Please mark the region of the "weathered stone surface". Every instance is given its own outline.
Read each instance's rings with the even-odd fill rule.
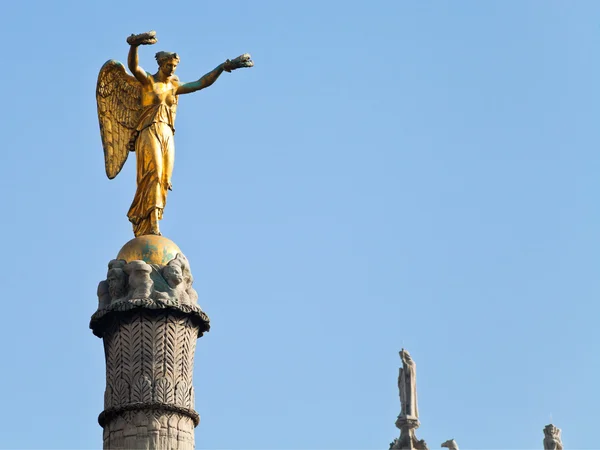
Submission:
[[[99,282],[98,291],[99,305],[90,322],[90,327],[97,336],[103,337],[104,330],[108,325],[113,315],[142,308],[153,310],[177,311],[190,316],[197,327],[199,336],[210,329],[209,319],[197,303],[198,297],[196,291],[192,288],[193,280],[187,259],[181,252],[166,265],[149,264],[141,260],[136,260],[128,262],[124,260],[113,260],[108,264],[107,280]]]
[[[180,254],[164,266],[139,261],[114,260],[110,262],[106,280],[99,283],[98,291],[99,305],[91,320],[90,327],[96,335],[103,338],[106,362],[106,386],[104,398],[104,410],[99,417],[99,423],[104,429],[104,449],[163,449],[192,450],[194,446],[194,428],[201,420],[194,408],[193,368],[196,340],[210,327],[208,317],[197,304],[197,295],[192,286],[193,280],[186,257]]]
[[[117,449],[121,450],[140,449],[185,450],[194,450],[194,422],[186,415],[173,412],[139,410],[137,411],[124,411],[104,426],[103,440],[105,449]]]
[[[398,384],[401,403],[401,412],[399,417],[413,418],[418,419],[417,389],[416,386],[416,365],[407,351],[403,349],[399,352],[403,365],[399,372]]]
[[[416,419],[399,416],[396,422],[396,426],[400,429],[400,437],[393,442],[394,446],[389,448],[398,449],[411,450],[415,449],[422,450],[427,450],[427,446],[424,440],[419,440],[415,434],[415,430],[420,426],[420,422]]]

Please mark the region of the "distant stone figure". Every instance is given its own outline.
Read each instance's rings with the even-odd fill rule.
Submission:
[[[455,440],[454,439],[450,439],[441,444],[442,449],[443,448],[447,448],[450,450],[459,450],[459,448]]]
[[[554,424],[549,424],[544,428],[544,432],[545,436],[543,442],[544,450],[563,450],[563,446],[561,440],[561,430],[553,425]]]
[[[399,374],[398,383],[401,405],[401,412],[400,417],[418,418],[417,394],[416,383],[416,365],[406,350],[402,349],[399,353],[403,364]]]

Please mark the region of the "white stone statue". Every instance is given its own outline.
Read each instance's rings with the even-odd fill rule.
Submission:
[[[561,430],[553,425],[554,424],[549,424],[544,428],[544,432],[545,436],[543,442],[544,450],[563,450],[563,447],[561,439]]]
[[[402,349],[399,353],[404,366],[400,370],[398,382],[401,406],[401,412],[400,417],[412,418],[417,419],[418,417],[417,395],[416,380],[416,365],[406,350]]]

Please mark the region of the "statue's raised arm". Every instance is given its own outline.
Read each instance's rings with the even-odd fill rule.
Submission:
[[[145,85],[149,83],[148,74],[139,66],[137,49],[139,45],[154,45],[157,41],[156,34],[153,30],[149,32],[136,35],[133,34],[127,38],[127,42],[130,44],[130,48],[128,56],[128,67],[134,76],[141,84]]]
[[[155,55],[159,68],[155,74],[146,73],[139,65],[138,50],[139,45],[151,45],[157,43],[156,32],[150,32],[128,36],[127,41],[130,46],[127,64],[133,76],[128,74],[120,61],[108,60],[101,69],[98,78],[96,94],[101,135],[107,176],[112,179],[119,173],[127,159],[129,151],[136,151],[137,190],[127,216],[132,224],[135,236],[151,234],[160,235],[158,223],[162,218],[168,191],[172,189],[171,178],[174,160],[174,125],[179,95],[194,92],[212,85],[224,71],[230,72],[243,67],[252,67],[253,63],[249,54],[244,54],[232,60],[227,60],[196,81],[182,84],[174,73],[181,59],[176,53],[160,51]]]

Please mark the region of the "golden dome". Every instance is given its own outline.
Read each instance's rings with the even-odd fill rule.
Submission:
[[[135,238],[126,243],[118,253],[117,258],[129,262],[135,260],[142,260],[150,264],[154,264],[165,265],[174,258],[178,253],[182,253],[178,246],[169,239],[163,236],[155,235],[143,235]]]

